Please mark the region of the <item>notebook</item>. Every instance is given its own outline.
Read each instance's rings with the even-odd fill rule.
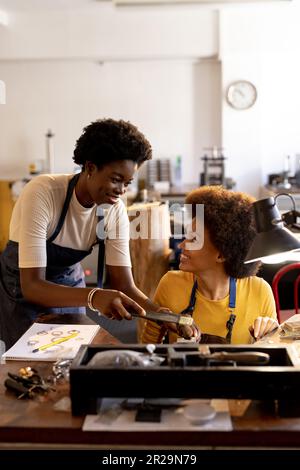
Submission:
[[[80,346],[84,344],[90,344],[100,328],[99,325],[63,324],[54,324],[34,323],[13,346],[2,355],[5,360],[55,361],[62,358],[70,359],[74,358]]]

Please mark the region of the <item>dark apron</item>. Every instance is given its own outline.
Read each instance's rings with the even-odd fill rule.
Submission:
[[[236,306],[236,279],[230,277],[229,302],[229,311],[230,313],[228,321],[226,323],[227,333],[226,338],[217,335],[213,335],[205,333],[201,333],[200,343],[209,344],[219,343],[226,344],[230,344],[231,340],[233,327],[236,317],[237,316],[233,313]],[[195,307],[196,299],[197,281],[195,281],[191,292],[189,304],[186,309],[181,312],[181,315],[188,315],[192,316]]]
[[[20,283],[20,275],[18,261],[18,242],[9,241],[5,249],[0,258],[0,339],[5,342],[6,350],[13,345],[16,341],[28,328],[34,321],[40,313],[53,313],[57,314],[64,313],[86,313],[85,307],[64,307],[46,308],[29,302],[25,300],[22,294]],[[61,285],[73,287],[85,287],[84,274],[80,262],[84,258],[92,251],[92,248],[88,251],[62,247],[53,243],[55,239],[58,235],[64,223],[74,189],[80,174],[76,174],[70,181],[68,187],[66,196],[61,214],[56,229],[46,243],[47,255],[46,280]]]

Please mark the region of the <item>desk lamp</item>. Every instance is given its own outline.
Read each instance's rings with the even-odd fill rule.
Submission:
[[[290,231],[292,230],[300,232],[300,226],[297,222],[297,218],[300,214],[296,209],[295,202],[291,195],[286,193],[281,193],[273,197],[260,200],[253,203],[254,212],[257,234],[254,239],[246,257],[245,264],[261,260],[264,263],[278,263],[291,260],[299,260],[300,256],[300,240]],[[276,201],[278,197],[283,195],[290,197],[293,203],[293,210],[281,215],[277,206]]]

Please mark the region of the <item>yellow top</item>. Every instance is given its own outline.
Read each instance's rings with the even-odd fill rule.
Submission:
[[[258,316],[268,316],[274,319],[277,319],[275,303],[271,288],[269,284],[261,278],[253,276],[241,279],[237,279],[236,303],[236,307],[234,311],[236,317],[232,333],[231,344],[247,344],[251,342],[251,336],[248,330]],[[155,300],[160,306],[167,307],[172,311],[178,314],[188,306],[194,281],[193,273],[179,271],[170,271],[162,277],[155,294]],[[196,301],[193,318],[202,333],[217,335],[225,338],[227,333],[226,324],[229,318],[229,294],[224,298],[220,300],[211,300],[205,297],[197,289],[196,294]],[[143,330],[140,338],[143,343],[159,343],[163,340],[164,329],[160,326],[153,322],[145,321]],[[174,342],[178,339],[176,333],[169,333],[170,342]]]

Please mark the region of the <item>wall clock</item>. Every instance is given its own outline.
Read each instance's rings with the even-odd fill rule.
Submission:
[[[232,83],[229,86],[226,93],[226,98],[229,105],[238,110],[242,110],[247,109],[254,105],[256,101],[257,97],[257,91],[255,85],[248,81],[244,80],[240,80]]]

